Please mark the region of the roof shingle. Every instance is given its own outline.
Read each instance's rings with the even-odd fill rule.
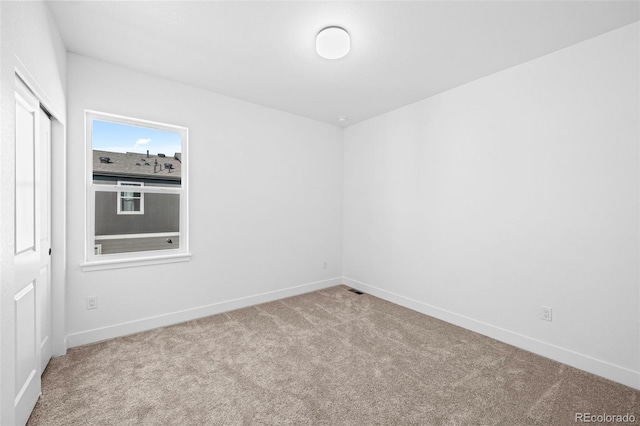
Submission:
[[[157,155],[148,155],[144,153],[122,153],[97,150],[93,150],[93,176],[107,176],[128,177],[145,178],[181,181],[181,154],[177,153],[172,157],[161,157]],[[101,157],[108,158],[109,162],[101,161]],[[171,164],[172,168],[167,168],[164,164]]]

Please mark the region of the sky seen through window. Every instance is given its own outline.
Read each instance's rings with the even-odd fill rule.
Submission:
[[[181,152],[181,136],[179,133],[149,128],[98,120],[93,120],[93,128],[92,141],[94,150],[99,150],[124,153],[129,152],[139,153],[143,154],[149,150],[150,155],[156,155],[162,153],[171,157],[176,153]]]

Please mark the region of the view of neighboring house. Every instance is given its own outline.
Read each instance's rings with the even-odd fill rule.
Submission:
[[[151,155],[147,153],[123,153],[97,150],[93,150],[93,183],[99,185],[109,185],[132,186],[131,191],[97,191],[95,205],[95,233],[94,250],[95,254],[105,254],[152,250],[178,249],[179,245],[179,227],[180,197],[176,194],[146,193],[134,190],[138,187],[159,186],[181,186],[181,153],[176,153],[171,157],[164,154]]]

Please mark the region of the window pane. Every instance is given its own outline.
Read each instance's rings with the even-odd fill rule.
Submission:
[[[159,187],[178,189],[182,187],[182,158],[183,144],[186,140],[186,129],[158,123],[148,123],[122,117],[114,117],[114,122],[98,113],[92,114],[91,122],[92,177],[93,185],[96,189],[94,203],[89,210],[94,217],[95,224],[93,241],[88,242],[93,245],[93,255],[97,256],[132,252],[186,249],[188,238],[184,237],[182,247],[180,235],[181,197],[187,194],[145,192],[144,188]],[[119,186],[117,190],[99,190],[102,185]]]
[[[114,206],[118,192],[108,191],[96,191],[95,198],[95,254],[108,254],[155,250],[172,250],[180,248],[180,194],[164,194],[144,193],[145,214],[118,214]],[[140,211],[140,199],[128,199],[122,198],[121,211]]]
[[[172,186],[181,186],[182,158],[182,135],[176,132],[94,119],[92,125],[93,173],[94,183],[119,184],[123,186],[145,186],[149,185]]]
[[[141,193],[139,192],[121,192],[121,197],[124,198],[139,198],[141,197]]]
[[[141,211],[140,206],[141,208],[141,200],[139,199],[127,198],[122,198],[121,201],[121,211],[126,212],[137,212]]]

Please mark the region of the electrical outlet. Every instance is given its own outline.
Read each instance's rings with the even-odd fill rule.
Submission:
[[[89,296],[91,297],[87,297],[87,310],[97,309],[98,307],[98,297],[96,296]]]
[[[551,307],[541,306],[540,309],[539,314],[539,318],[543,320],[550,321],[552,321],[552,309]]]
[[[327,269],[328,265],[328,263],[325,259],[323,262],[323,269]]]

